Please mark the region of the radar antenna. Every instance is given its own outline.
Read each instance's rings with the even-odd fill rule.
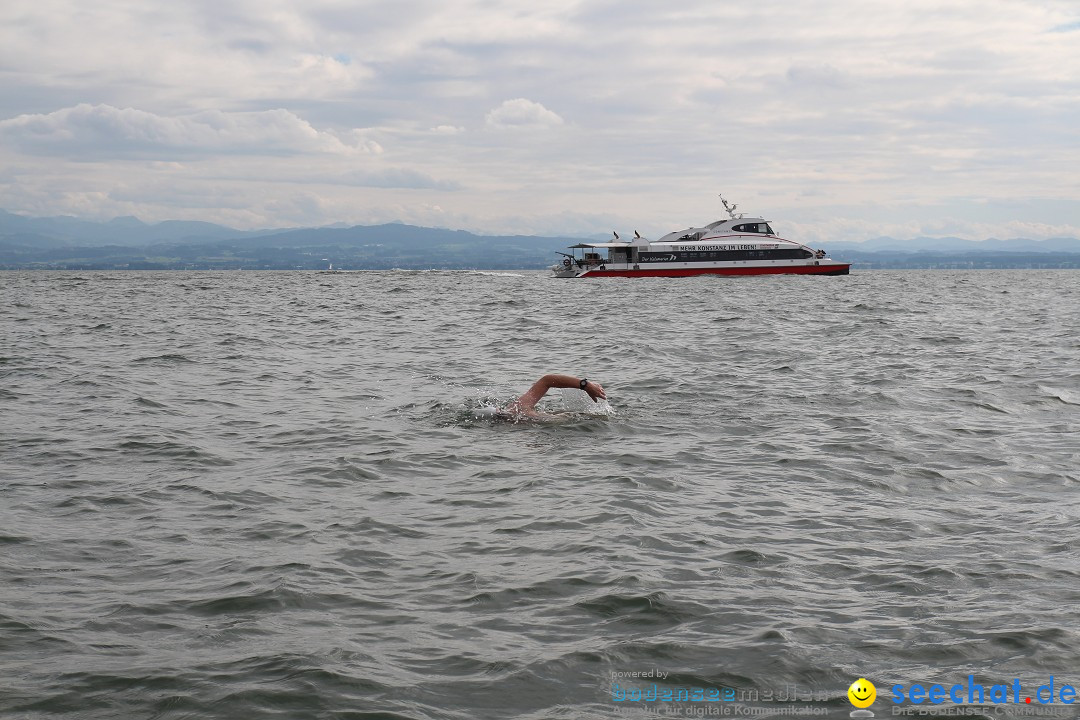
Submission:
[[[725,210],[726,210],[732,220],[743,218],[743,213],[736,215],[735,211],[737,208],[737,204],[730,203],[721,196],[723,195],[718,195],[720,198]]]

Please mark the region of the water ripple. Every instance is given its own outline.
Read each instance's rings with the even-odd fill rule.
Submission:
[[[846,687],[861,675],[878,683],[880,714],[891,683],[1021,680],[1031,688],[1080,668],[1077,464],[1080,276],[1067,272],[861,273],[843,278],[646,279],[619,283],[556,282],[537,273],[403,272],[380,273],[6,273],[2,296],[0,527],[0,716],[18,718],[381,718],[389,720],[613,718],[612,673],[663,671],[658,687],[728,688],[739,695],[732,712],[769,716],[793,705],[773,697],[798,687],[828,716],[847,717]],[[612,404],[600,411],[578,392],[551,393],[542,405],[550,422],[497,422],[475,411],[505,405],[546,371],[586,375],[605,384]]]

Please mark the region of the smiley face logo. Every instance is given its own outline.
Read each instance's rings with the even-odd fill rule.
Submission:
[[[848,697],[851,704],[857,708],[867,708],[876,700],[876,689],[874,685],[864,678],[860,678],[852,683],[848,690]]]

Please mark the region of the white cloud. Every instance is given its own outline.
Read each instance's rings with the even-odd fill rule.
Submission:
[[[488,126],[499,128],[548,128],[563,125],[563,119],[557,114],[549,110],[539,103],[522,98],[505,101],[497,107],[486,114],[485,121]]]
[[[290,80],[287,90],[288,97],[299,98],[322,98],[342,93],[355,92],[373,77],[371,70],[346,56],[331,57],[313,54],[301,54],[295,60],[295,65],[282,75]]]

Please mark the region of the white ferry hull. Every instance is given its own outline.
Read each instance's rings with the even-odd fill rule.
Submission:
[[[597,278],[604,277],[689,277],[701,275],[713,275],[736,276],[786,274],[823,275],[848,275],[850,270],[850,264],[825,259],[810,263],[790,264],[768,263],[744,263],[707,265],[703,263],[675,263],[665,264],[651,263],[647,266],[605,263],[600,265],[579,267],[575,266],[553,268],[556,277],[570,278],[583,277]]]

